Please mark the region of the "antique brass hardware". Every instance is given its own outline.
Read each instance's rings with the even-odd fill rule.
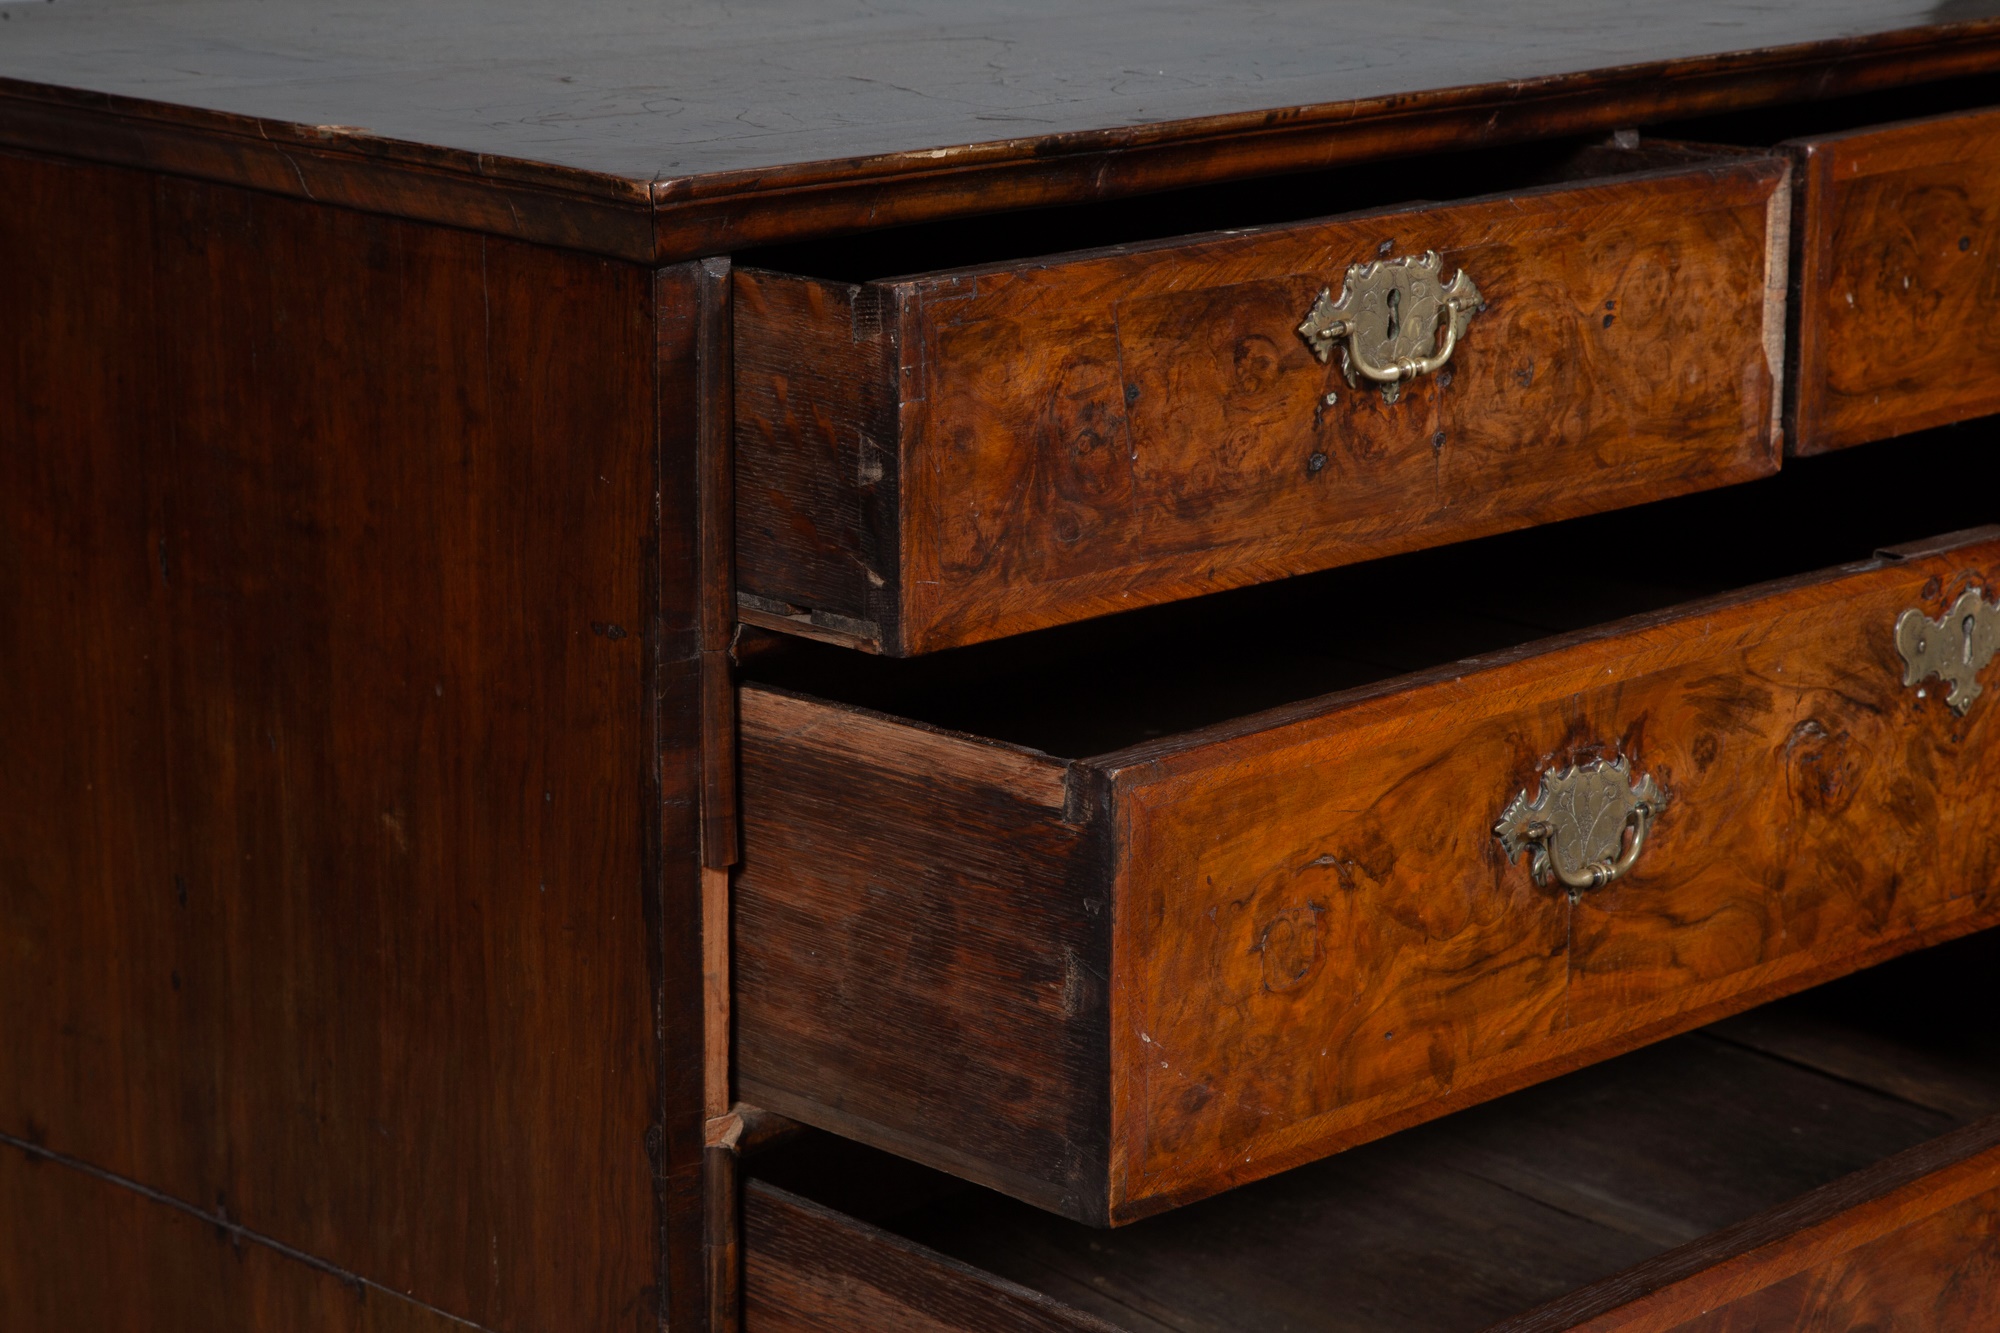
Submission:
[[[1594,761],[1541,775],[1540,789],[1531,802],[1527,789],[1519,791],[1493,828],[1510,860],[1531,851],[1530,872],[1536,884],[1545,886],[1554,878],[1574,896],[1609,883],[1628,872],[1642,853],[1652,821],[1668,799],[1649,774],[1631,782],[1629,760],[1623,755],[1611,761]]]
[[[1322,363],[1328,362],[1335,347],[1340,346],[1343,372],[1351,386],[1360,387],[1364,380],[1380,385],[1384,402],[1396,402],[1403,382],[1438,371],[1449,361],[1472,315],[1484,308],[1484,300],[1462,267],[1448,285],[1441,280],[1441,258],[1434,250],[1421,256],[1350,265],[1338,300],[1324,287],[1297,331]]]
[[[1934,675],[1951,687],[1946,702],[1961,717],[1984,689],[1976,677],[2000,649],[2000,604],[1986,601],[1978,588],[1967,588],[1938,621],[1929,620],[1918,607],[1904,610],[1895,623],[1895,642],[1905,664],[1902,684],[1911,687]]]

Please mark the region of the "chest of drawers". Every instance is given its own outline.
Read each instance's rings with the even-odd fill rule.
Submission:
[[[0,1323],[9,1329],[972,1330],[1985,1327],[1999,1302],[2000,1054],[1988,1039],[1999,842],[1991,660],[2000,648],[1994,305],[2000,298],[2000,19],[1893,3],[1625,8],[1035,6],[639,11],[67,0],[0,11]]]

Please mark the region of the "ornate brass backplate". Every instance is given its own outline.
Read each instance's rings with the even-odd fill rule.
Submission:
[[[1629,760],[1622,755],[1609,762],[1600,760],[1544,773],[1533,801],[1523,788],[1508,805],[1493,830],[1510,860],[1531,852],[1530,871],[1536,884],[1545,886],[1555,879],[1575,893],[1606,884],[1628,871],[1640,855],[1653,817],[1665,807],[1668,798],[1649,774],[1631,781]]]
[[[1976,676],[2000,650],[2000,604],[1986,601],[1978,588],[1969,588],[1937,622],[1926,618],[1918,607],[1904,610],[1895,624],[1895,641],[1905,664],[1903,684],[1911,687],[1934,675],[1951,687],[1946,701],[1957,714],[1964,715],[1983,689]]]
[[[1364,380],[1380,385],[1384,402],[1396,402],[1403,382],[1439,370],[1449,360],[1472,315],[1484,308],[1484,301],[1467,273],[1461,268],[1448,285],[1441,280],[1441,257],[1433,250],[1422,255],[1353,265],[1348,268],[1338,300],[1324,287],[1297,331],[1322,363],[1326,363],[1337,345],[1341,351],[1343,372],[1349,384],[1359,388]]]

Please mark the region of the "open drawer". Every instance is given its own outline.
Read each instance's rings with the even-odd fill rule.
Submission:
[[[917,239],[868,237],[876,254],[853,260],[837,246],[777,259],[799,271],[740,268],[734,278],[738,576],[743,619],[903,656],[1745,480],[1776,469],[1789,166],[1781,154],[1642,145],[1594,147],[1543,165],[1532,180],[1496,177],[1491,154],[1274,185],[1339,216],[882,278],[935,258]],[[978,225],[1040,236],[1033,219]]]
[[[744,857],[734,890],[738,1090],[748,1102],[890,1149],[1075,1218],[1122,1223],[1247,1182],[1996,919],[2000,909],[2000,701],[1978,696],[2000,634],[2000,529],[1988,528],[1746,588],[1733,586],[1908,536],[1929,521],[1991,514],[1988,486],[1937,487],[1977,466],[1992,446],[1962,431],[1912,469],[1902,450],[1838,454],[1764,483],[1101,623],[918,662],[893,662],[804,643],[741,692]]]
[[[1553,1333],[1557,1330],[1987,1329],[2000,1326],[2000,1010],[1992,984],[2000,940],[1985,934],[1906,959],[1121,1232],[1102,1233],[819,1137],[769,1153],[745,1196],[745,1333],[830,1333],[858,1329],[1048,1333],[1271,1333]]]

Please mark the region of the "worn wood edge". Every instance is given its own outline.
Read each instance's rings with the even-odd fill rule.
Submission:
[[[859,707],[828,702],[809,695],[758,683],[745,683],[739,690],[742,735],[746,744],[760,742],[791,747],[808,747],[859,757],[873,767],[912,774],[942,774],[993,788],[1045,809],[1067,811],[1072,764],[1035,749],[951,730]]]
[[[736,598],[738,618],[746,624],[873,654],[884,653],[881,629],[873,623],[824,613],[739,591]]]
[[[1110,1224],[1115,1227],[1150,1217],[1544,1082],[1900,956],[2000,925],[2000,904],[1981,909],[1974,899],[1960,897],[1945,904],[1958,912],[1833,960],[1802,958],[1799,965],[1765,983],[1687,1007],[1645,1024],[1574,1042],[1541,1061],[1508,1069],[1497,1075],[1453,1085],[1449,1092],[1410,1100],[1343,1132],[1313,1133],[1308,1120],[1289,1145],[1263,1152],[1251,1172],[1213,1180],[1199,1186],[1144,1196],[1130,1195],[1127,1176],[1114,1176]]]
[[[1621,1331],[1668,1330],[1730,1302],[1825,1263],[1847,1251],[2000,1186],[2000,1116],[1989,1116],[1895,1155],[1738,1224],[1688,1244],[1493,1327],[1488,1333],[1544,1333],[1593,1327],[1613,1317]]]
[[[733,1100],[731,1090],[732,987],[731,958],[730,869],[705,866],[701,872],[703,977],[705,1006],[704,1051],[704,1109],[711,1122],[729,1114]]]
[[[996,1160],[954,1148],[932,1136],[916,1134],[747,1075],[739,1079],[742,1095],[782,1116],[882,1150],[1020,1200],[1042,1210],[1092,1225],[1105,1226],[1109,1220],[1103,1209],[1104,1192],[1084,1198],[1082,1210],[1070,1203],[1061,1184],[1034,1174],[1012,1170]]]
[[[1033,1289],[978,1268],[761,1181],[752,1181],[744,1188],[744,1245],[750,1276],[745,1287],[755,1286],[758,1264],[786,1264],[793,1272],[806,1272],[801,1257],[847,1293],[865,1287],[904,1308],[918,1311],[944,1327],[1054,1333],[1123,1333],[1117,1327]]]
[[[1831,234],[1821,221],[1830,188],[1828,155],[1811,143],[1794,142],[1785,146],[1794,158],[1793,246],[1790,258],[1790,300],[1787,323],[1790,340],[1785,423],[1787,456],[1804,457],[1828,451],[1822,440],[1820,423],[1824,412],[1824,355],[1821,335],[1826,295],[1823,275],[1830,260]]]
[[[645,184],[583,171],[387,139],[339,126],[314,126],[249,118],[142,99],[97,94],[12,79],[0,79],[0,149],[181,176],[415,221],[435,223],[641,263],[657,262],[653,223]]]
[[[701,260],[697,272],[695,470],[698,584],[698,636],[701,650],[702,854],[705,867],[735,865],[740,855],[734,668],[730,653],[736,626],[735,586],[734,395],[731,270],[727,257]]]
[[[12,79],[0,79],[0,145],[187,176],[644,262],[666,263],[811,236],[1018,208],[1090,201],[1262,174],[1281,174],[1478,143],[1500,144],[1552,133],[1591,133],[1638,123],[1867,91],[2000,69],[2000,19],[1979,19],[1855,37],[1422,92],[788,165],[783,167],[645,180],[404,141],[340,127],[310,126]]]
[[[1280,706],[1076,761],[1083,766],[1115,774],[1123,788],[1161,776],[1169,764],[1206,766],[1217,758],[1217,748],[1236,742],[1264,740],[1281,745],[1277,733],[1293,726],[1444,685],[1450,685],[1591,645],[1638,637],[1751,604],[1823,589],[1842,581],[1882,571],[1889,563],[1877,557],[1756,584],[1423,670]],[[1964,542],[1929,553],[1941,555],[2000,536],[2000,529],[1970,529]]]
[[[1793,166],[1789,158],[1779,158],[1784,170],[1767,203],[1767,241],[1765,258],[1763,344],[1770,394],[1768,453],[1775,462],[1784,453],[1786,412],[1786,373],[1789,354],[1789,297],[1794,191],[1792,182]]]
[[[742,1246],[740,1157],[733,1143],[710,1143],[704,1154],[704,1230],[703,1253],[707,1292],[706,1333],[739,1333],[742,1321]]]
[[[1921,559],[1947,554],[1962,547],[2000,540],[2000,523],[1960,530],[1881,549],[1876,554],[1878,558],[1901,561]]]

